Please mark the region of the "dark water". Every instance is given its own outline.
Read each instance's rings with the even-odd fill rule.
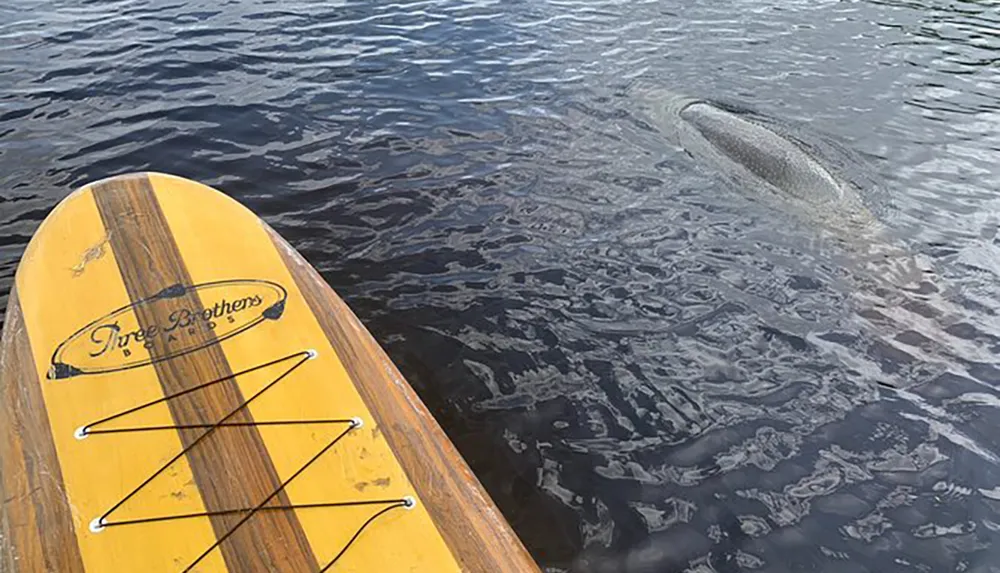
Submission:
[[[151,168],[202,180],[245,202],[294,244],[350,303],[424,398],[540,563],[554,571],[998,571],[1000,519],[999,299],[1000,6],[993,2],[929,0],[693,3],[559,0],[378,2],[146,0],[100,1],[13,0],[0,7],[0,283],[6,293],[24,245],[49,209],[78,184],[117,173]],[[923,280],[901,283],[809,218],[739,187],[658,134],[639,103],[661,88],[738,107],[785,126],[844,179],[851,180],[882,226],[878,239],[928,270]]]

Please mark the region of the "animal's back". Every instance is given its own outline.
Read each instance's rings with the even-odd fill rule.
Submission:
[[[820,164],[797,146],[765,127],[704,102],[696,102],[685,107],[680,113],[680,118],[695,128],[707,141],[731,160],[782,192],[811,203],[821,203],[840,200],[844,193],[840,183]]]

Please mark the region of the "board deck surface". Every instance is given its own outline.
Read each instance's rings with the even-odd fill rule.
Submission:
[[[0,357],[0,571],[288,572],[339,571],[371,572],[538,571],[537,566],[432,416],[354,314],[295,250],[250,211],[210,187],[174,176],[142,172],[89,184],[64,199],[41,225],[24,253],[7,306]]]

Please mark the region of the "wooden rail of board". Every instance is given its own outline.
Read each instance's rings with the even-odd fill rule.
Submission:
[[[386,439],[423,499],[457,560],[467,571],[538,571],[536,565],[462,457],[402,375],[356,316],[310,264],[279,235],[268,227],[272,240],[324,330],[379,424]]]
[[[271,238],[340,358],[372,413],[376,417],[386,439],[423,499],[457,560],[467,571],[538,571],[537,566],[452,443],[396,367],[354,313],[305,259],[272,229],[268,228]]]
[[[70,504],[67,499],[44,402],[15,286],[9,296],[0,352],[0,494],[3,500],[0,517],[0,572],[33,571],[82,573],[84,569],[76,539]]]
[[[265,223],[254,218],[263,245],[270,244],[288,273],[321,328],[374,421],[459,568],[471,572],[538,572],[537,566],[449,439],[394,365],[349,308],[302,257]],[[69,499],[61,456],[68,446],[56,447],[44,383],[67,383],[44,379],[51,348],[31,348],[30,321],[26,322],[17,286],[9,298],[0,356],[0,553],[0,570],[7,572],[48,571],[72,573],[90,570],[79,540],[88,533],[87,519]],[[161,174],[130,174],[91,184],[74,194],[76,201],[84,191],[89,194],[92,232],[107,237],[95,248],[112,252],[119,268],[113,275],[135,305],[169,285],[193,283],[170,222],[160,204],[153,179],[163,186],[197,184]],[[192,475],[207,509],[225,509],[236,503],[250,508],[280,481],[256,428],[252,426],[205,439],[207,454],[187,452]],[[260,514],[249,528],[238,522],[238,515],[211,516],[212,529],[225,559],[213,562],[228,572],[279,570],[292,572],[320,570],[320,565],[293,512],[280,510]],[[151,349],[152,370],[166,394],[186,387],[188,376],[201,381],[214,375],[233,376],[220,342],[209,332],[201,350],[182,355],[157,357]],[[175,424],[209,423],[244,399],[232,379],[199,402],[189,396],[168,405]],[[250,480],[238,490],[220,489],[215,480],[236,468]],[[195,288],[168,304],[203,308]],[[145,328],[153,319],[137,307],[135,320]],[[177,430],[183,445],[197,438],[188,430]],[[281,506],[290,503],[279,486],[273,501]],[[244,209],[230,200],[213,196],[212,201],[226,200],[225,209]],[[249,410],[232,420],[252,422]],[[37,310],[40,299],[35,295],[27,308]],[[185,211],[174,203],[174,216]],[[60,289],[47,286],[54,296]],[[72,471],[81,470],[78,459]]]

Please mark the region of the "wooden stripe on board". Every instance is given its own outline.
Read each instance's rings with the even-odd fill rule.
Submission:
[[[3,504],[0,510],[0,571],[38,571],[65,573],[83,572],[84,568],[74,528],[71,509],[68,501],[39,380],[16,290],[12,286],[3,332],[4,344],[0,361],[0,487]]]
[[[135,303],[175,285],[191,285],[191,280],[147,176],[142,174],[99,182],[91,186],[129,297]],[[257,428],[251,425],[216,430],[186,454],[207,512],[258,505],[278,488],[281,482]],[[266,511],[257,513],[224,541],[220,547],[228,569],[233,572],[316,571],[319,567],[300,523],[293,511]],[[232,372],[222,348],[213,342],[214,334],[205,329],[197,342],[209,345],[198,351],[155,362],[155,370],[165,394],[173,394],[202,382],[231,376]],[[168,401],[176,425],[214,424],[241,405],[244,399],[234,379]],[[157,304],[162,313],[185,308],[198,312],[204,308],[196,292],[189,290],[181,296]],[[211,522],[217,538],[222,538],[243,518],[242,514],[212,515]],[[149,305],[137,305],[135,313],[143,329],[157,322]],[[205,431],[200,429],[179,430],[182,443],[187,447]],[[226,421],[233,423],[253,422],[248,408]],[[272,504],[291,505],[286,494],[282,492],[272,500]]]
[[[463,459],[416,394],[350,309],[307,262],[277,233],[268,227],[271,238],[301,292],[362,397],[393,452],[425,505],[452,553],[464,571],[488,573],[499,572],[538,572],[537,566]]]

